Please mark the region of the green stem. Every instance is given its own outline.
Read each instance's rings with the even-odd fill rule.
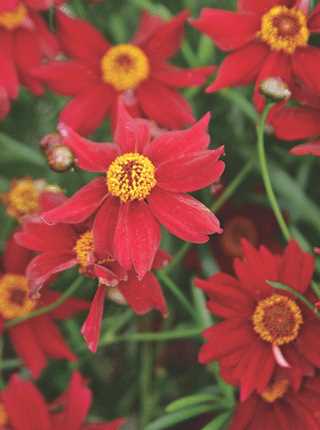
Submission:
[[[230,199],[235,192],[238,188],[244,181],[251,171],[254,163],[254,159],[250,159],[243,167],[239,173],[230,183],[216,201],[212,204],[211,209],[213,211],[217,211],[225,204],[228,199]],[[172,272],[170,271],[181,262],[193,244],[185,242],[180,248],[166,268],[162,272],[168,273]]]
[[[179,339],[193,338],[198,336],[202,333],[202,328],[194,328],[190,329],[184,329],[172,331],[155,332],[135,333],[121,336],[117,336],[111,335],[108,340],[107,335],[104,343],[109,345],[111,344],[123,342],[154,342],[171,341]]]
[[[66,301],[69,297],[73,295],[76,290],[80,287],[86,278],[78,277],[68,289],[54,302],[46,306],[36,309],[36,310],[25,315],[6,322],[4,325],[6,329],[17,325],[28,320],[45,314],[50,312],[58,307]]]
[[[197,316],[195,311],[189,302],[185,297],[181,291],[180,289],[164,271],[158,271],[157,275],[159,279],[173,294],[178,300],[185,309],[192,317],[196,322],[197,320]]]
[[[230,101],[240,108],[240,110],[251,120],[255,123],[257,122],[258,118],[258,117],[257,113],[252,104],[248,99],[237,90],[236,90],[228,88],[226,89],[222,89],[218,94],[227,100]]]
[[[284,237],[287,241],[291,239],[291,235],[285,221],[278,203],[275,193],[274,193],[268,168],[268,167],[265,149],[264,135],[266,119],[272,106],[272,104],[267,105],[259,119],[257,126],[257,147],[261,173],[266,193],[272,209],[281,231]]]

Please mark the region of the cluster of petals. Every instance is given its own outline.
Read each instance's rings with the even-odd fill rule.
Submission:
[[[74,152],[78,167],[89,172],[103,173],[82,188],[60,206],[42,214],[42,219],[49,224],[63,223],[74,224],[83,222],[93,217],[92,230],[96,255],[101,259],[111,256],[127,271],[134,269],[140,280],[151,269],[160,244],[160,225],[164,226],[168,231],[183,240],[195,243],[205,243],[209,239],[208,235],[222,231],[218,220],[210,210],[193,197],[185,193],[196,191],[208,186],[219,179],[224,169],[224,163],[219,159],[223,152],[223,147],[213,150],[208,150],[209,138],[207,131],[209,114],[188,130],[167,132],[152,140],[150,130],[146,122],[132,118],[120,103],[114,144],[106,143],[97,143],[84,139],[66,126],[61,126],[60,130],[64,138],[64,144]],[[133,170],[137,167],[143,171]]]
[[[88,309],[88,303],[81,299],[69,298],[60,307],[40,316],[34,317],[11,326],[7,329],[10,340],[17,354],[23,361],[25,365],[31,372],[34,378],[39,377],[43,369],[47,367],[47,358],[60,359],[66,359],[71,361],[75,361],[76,357],[70,349],[59,330],[55,320],[63,320],[68,319],[82,311]],[[10,308],[13,307],[13,312],[17,312],[17,317],[26,315],[28,314],[23,312],[27,302],[31,303],[27,286],[26,269],[33,256],[32,252],[20,247],[13,238],[7,241],[5,250],[1,260],[0,277],[0,284],[1,288],[0,297],[1,304],[0,309],[0,321],[1,331],[5,330],[5,324],[15,317],[9,314]],[[56,301],[61,295],[46,287],[44,289],[40,300],[35,300],[31,310],[35,310],[48,305]],[[14,285],[9,285],[10,290],[7,294],[3,291],[8,284],[9,275],[16,281]]]
[[[199,356],[200,362],[205,363],[217,360],[221,367],[222,375],[229,383],[240,386],[240,397],[243,402],[254,392],[263,393],[279,371],[295,390],[299,389],[303,376],[312,376],[320,364],[320,349],[317,340],[319,333],[319,326],[316,315],[303,303],[299,301],[289,292],[273,288],[267,281],[279,282],[302,294],[308,294],[313,301],[309,288],[314,271],[314,258],[300,249],[296,242],[291,241],[282,255],[273,254],[266,248],[262,246],[257,250],[246,241],[243,241],[243,258],[236,259],[234,265],[235,277],[220,272],[207,280],[197,279],[196,285],[209,295],[208,309],[223,320],[205,331],[204,336],[207,342],[201,349]]]
[[[0,119],[6,116],[10,108],[10,100],[17,98],[20,85],[24,85],[35,94],[39,95],[43,93],[43,84],[31,74],[32,69],[40,65],[43,59],[53,58],[59,53],[58,43],[55,37],[49,30],[45,21],[41,16],[39,12],[46,10],[54,4],[58,4],[61,0],[6,0],[1,2],[0,9],[0,115]]]
[[[309,14],[310,0],[238,0],[238,11],[234,12],[218,9],[203,8],[200,18],[193,21],[193,26],[211,37],[217,46],[228,54],[220,66],[215,81],[208,88],[209,93],[223,88],[242,85],[255,84],[254,102],[259,110],[263,107],[263,99],[259,92],[261,82],[270,77],[281,78],[290,88],[296,81],[301,82],[313,91],[320,92],[320,85],[318,77],[320,72],[320,49],[309,44],[309,36],[320,31],[320,10],[319,5]]]
[[[19,375],[13,375],[10,379],[9,383],[1,392],[1,419],[4,424],[4,428],[10,430],[120,430],[125,421],[122,417],[109,422],[87,422],[87,418],[92,400],[92,394],[85,381],[78,372],[74,372],[72,376],[68,387],[62,395],[52,403],[48,404],[39,390],[30,381],[22,379]]]
[[[57,11],[58,38],[64,52],[70,58],[66,60],[54,61],[33,70],[33,74],[35,78],[47,83],[50,89],[59,94],[72,97],[61,113],[59,120],[82,134],[88,134],[100,126],[105,117],[111,117],[113,124],[116,124],[117,101],[121,95],[132,116],[143,117],[156,121],[157,125],[167,129],[179,129],[195,122],[191,107],[176,89],[183,87],[190,87],[202,85],[215,68],[211,66],[189,69],[182,69],[169,64],[168,60],[176,53],[181,46],[185,22],[188,16],[188,12],[182,12],[167,22],[143,12],[138,30],[130,43],[112,46],[92,25],[85,21],[69,17],[61,11]],[[120,80],[118,70],[124,79]]]

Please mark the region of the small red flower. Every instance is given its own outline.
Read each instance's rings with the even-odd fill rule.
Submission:
[[[226,87],[244,85],[255,83],[254,102],[260,110],[263,106],[263,99],[259,92],[260,83],[270,77],[279,77],[291,87],[295,80],[300,80],[315,91],[320,92],[320,82],[318,78],[320,71],[320,49],[309,45],[310,35],[320,31],[319,6],[309,15],[309,0],[238,0],[238,12],[232,12],[219,9],[204,9],[199,19],[193,21],[193,26],[211,37],[220,49],[227,52],[232,51],[226,58],[218,70],[218,74],[213,84],[208,87],[208,92],[213,92]]]
[[[18,95],[20,84],[24,85],[37,95],[43,94],[43,86],[35,77],[31,75],[31,71],[34,67],[39,66],[43,58],[47,58],[56,56],[58,52],[58,45],[54,35],[50,33],[45,22],[40,15],[39,12],[47,9],[59,1],[37,0],[12,0],[8,1],[2,1],[0,7],[0,118],[2,118],[9,112],[9,99],[15,99]]]
[[[120,95],[133,116],[143,116],[153,120],[162,127],[170,129],[182,128],[195,122],[190,105],[175,89],[183,87],[200,86],[214,69],[214,67],[203,67],[185,70],[171,65],[167,62],[179,49],[182,41],[184,24],[188,16],[188,12],[183,12],[168,22],[144,12],[141,18],[140,26],[131,43],[121,44],[112,46],[98,31],[87,22],[77,19],[73,19],[58,11],[57,15],[58,29],[58,37],[65,52],[71,59],[67,61],[56,61],[34,70],[34,76],[46,82],[53,91],[73,98],[61,112],[60,121],[83,134],[88,134],[100,126],[106,116],[111,116],[114,124],[117,107],[117,101]]]
[[[48,430],[119,430],[126,420],[122,418],[117,419],[110,422],[97,422],[87,423],[86,420],[92,400],[92,394],[81,375],[76,371],[72,376],[69,386],[59,399],[48,405],[40,391],[29,381],[23,379],[17,375],[12,376],[7,387],[3,389],[1,393],[0,416],[0,425],[11,430],[25,430],[29,429]]]
[[[320,417],[319,413],[320,403],[320,377],[313,378],[305,378],[300,389],[296,392],[291,388],[287,379],[283,378],[279,378],[273,382],[260,394],[254,394],[244,402],[238,404],[234,415],[230,425],[229,430],[260,430],[263,428],[265,430],[287,430],[291,429],[298,430],[318,430],[320,426]]]
[[[206,131],[209,119],[209,114],[188,130],[163,133],[157,138],[151,140],[149,128],[146,123],[130,117],[124,108],[120,104],[118,125],[115,135],[116,144],[98,144],[82,138],[66,126],[59,127],[65,138],[63,143],[75,153],[77,166],[86,171],[104,173],[104,176],[97,177],[59,207],[42,214],[42,218],[48,223],[81,223],[94,214],[93,231],[94,245],[97,256],[102,259],[110,255],[128,272],[133,266],[140,280],[151,269],[160,241],[160,223],[171,232],[183,240],[197,243],[206,243],[210,234],[222,232],[219,222],[212,212],[194,198],[186,194],[208,186],[220,177],[224,169],[224,163],[218,159],[223,153],[223,147],[208,151],[209,137]]]
[[[313,92],[309,92],[307,88],[295,86],[293,93],[293,97],[300,102],[300,106],[293,107],[285,105],[275,106],[270,113],[269,121],[274,129],[276,136],[280,139],[288,141],[297,140],[308,140],[306,143],[295,146],[290,150],[290,153],[297,156],[310,155],[320,156],[320,97]]]
[[[236,278],[221,272],[206,280],[197,280],[195,284],[209,295],[208,307],[211,312],[224,320],[203,332],[207,342],[200,351],[199,359],[201,363],[207,363],[217,359],[221,367],[223,377],[232,384],[240,385],[241,393],[241,400],[246,400],[254,390],[263,393],[277,370],[282,370],[296,391],[299,388],[303,375],[313,375],[315,367],[320,367],[320,347],[317,340],[320,334],[320,327],[318,319],[302,302],[298,302],[291,294],[273,289],[266,281],[278,281],[304,294],[308,292],[314,269],[314,258],[300,249],[296,242],[291,241],[282,255],[273,255],[263,246],[257,250],[244,240],[243,245],[243,260],[236,258],[234,266]]]
[[[62,320],[70,318],[75,314],[88,308],[88,304],[82,300],[76,299],[70,299],[58,308],[44,315],[30,319],[9,328],[8,333],[11,342],[17,353],[22,359],[34,377],[38,378],[47,364],[47,358],[62,358],[72,361],[76,359],[61,335],[54,320]],[[0,319],[1,331],[5,322],[23,316],[36,309],[47,305],[55,301],[60,297],[58,293],[45,289],[41,300],[29,299],[29,292],[28,283],[25,273],[27,265],[33,256],[31,252],[17,245],[12,237],[7,243],[0,272]]]

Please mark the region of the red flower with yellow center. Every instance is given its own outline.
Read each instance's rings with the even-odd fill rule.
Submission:
[[[64,144],[74,152],[77,164],[81,169],[92,172],[100,172],[104,175],[93,180],[60,206],[41,215],[47,223],[81,223],[93,215],[94,219],[92,228],[96,255],[101,259],[111,255],[127,272],[133,267],[140,280],[151,269],[160,241],[160,223],[171,232],[183,240],[197,243],[206,243],[209,235],[222,232],[219,222],[213,213],[198,201],[186,193],[195,191],[208,186],[219,179],[224,169],[224,163],[219,159],[223,152],[223,147],[208,151],[209,137],[206,131],[209,119],[208,115],[188,130],[162,133],[158,138],[152,139],[150,135],[150,129],[144,121],[131,118],[120,103],[118,124],[115,136],[116,144],[90,142],[82,138],[66,126],[61,126],[60,130],[64,137]]]
[[[320,326],[317,317],[301,302],[287,292],[274,290],[266,281],[276,281],[288,286],[302,294],[308,293],[314,270],[314,258],[302,251],[294,241],[290,242],[282,255],[273,255],[265,248],[255,249],[247,242],[243,240],[243,259],[236,259],[234,265],[235,277],[220,272],[207,280],[197,280],[195,284],[209,295],[208,307],[212,313],[224,320],[206,330],[203,336],[208,340],[200,352],[199,359],[202,364],[217,360],[221,367],[222,375],[229,383],[240,385],[241,400],[245,400],[255,390],[262,394],[280,369],[296,391],[299,387],[303,376],[313,374],[315,368],[320,367],[320,348],[317,339],[320,333]]]
[[[188,16],[187,12],[182,12],[176,17],[167,22],[146,13],[142,15],[139,29],[131,42],[113,46],[93,27],[87,22],[67,16],[58,11],[57,16],[59,40],[70,60],[53,62],[34,70],[34,76],[47,83],[52,90],[60,94],[73,97],[63,110],[59,120],[82,134],[88,134],[96,129],[107,116],[111,116],[114,125],[116,121],[117,100],[120,96],[133,116],[145,117],[155,121],[160,126],[169,129],[181,128],[195,122],[190,105],[177,91],[178,88],[202,85],[215,67],[204,67],[184,70],[169,64],[168,60],[178,51],[182,41],[184,24]]]
[[[57,309],[47,314],[30,319],[8,328],[8,334],[14,348],[34,377],[39,377],[42,370],[46,367],[48,358],[62,358],[73,362],[76,358],[65,342],[56,325],[55,319],[61,320],[66,319],[79,312],[88,308],[88,304],[82,300],[74,299],[69,299]],[[33,254],[17,245],[11,238],[7,243],[3,258],[3,263],[0,272],[0,325],[2,330],[5,322],[9,322],[17,318],[25,316],[39,307],[45,306],[57,300],[58,294],[46,288],[40,300],[30,299],[29,294],[28,282],[25,274],[27,265],[31,261]]]
[[[92,400],[92,393],[88,387],[84,379],[78,372],[74,372],[68,386],[61,396],[52,403],[48,404],[40,391],[33,385],[31,381],[25,380],[17,375],[13,375],[10,379],[9,383],[0,393],[1,398],[0,409],[0,427],[7,430],[29,430],[33,429],[46,430],[120,430],[125,421],[122,417],[109,422],[88,422],[87,417]]]
[[[0,72],[0,118],[4,117],[8,112],[10,107],[10,100],[15,99],[18,95],[20,84],[24,85],[37,95],[43,94],[43,85],[31,74],[31,70],[35,67],[40,65],[43,58],[52,58],[58,54],[58,45],[54,35],[50,33],[45,22],[38,12],[49,9],[54,3],[58,3],[61,1],[33,0],[11,0],[9,1],[2,1],[0,5],[0,61],[1,65]]]
[[[319,412],[320,404],[320,377],[309,378],[305,378],[301,387],[298,391],[293,390],[289,385],[289,381],[282,377],[278,377],[275,381],[268,386],[261,394],[254,394],[247,400],[238,404],[228,430],[261,430],[263,424],[263,430],[287,430],[291,429],[298,430],[318,430],[320,425],[320,416]]]
[[[316,8],[313,13],[309,14],[309,0],[238,0],[238,12],[233,12],[217,9],[204,9],[199,19],[193,21],[193,26],[210,36],[220,49],[227,52],[232,51],[225,59],[219,69],[215,81],[207,88],[208,92],[216,91],[222,88],[255,83],[254,101],[259,110],[263,107],[263,99],[259,92],[260,83],[270,77],[280,78],[291,87],[296,80],[301,81],[314,91],[320,91],[320,85],[318,77],[320,70],[320,49],[309,45],[309,39],[312,34],[320,31],[320,7]]]

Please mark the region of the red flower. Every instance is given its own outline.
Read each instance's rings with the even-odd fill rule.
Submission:
[[[285,105],[275,106],[270,113],[269,121],[274,129],[276,136],[280,139],[288,141],[297,140],[308,139],[308,142],[293,147],[290,151],[291,154],[299,156],[312,154],[310,155],[320,156],[320,96],[303,88],[296,86],[293,90],[293,97],[300,102],[300,106],[292,107]]]
[[[70,60],[53,62],[34,71],[34,76],[46,82],[52,90],[60,94],[73,97],[61,113],[60,120],[81,133],[86,135],[99,127],[105,117],[111,115],[114,125],[117,103],[120,94],[132,116],[144,116],[155,121],[158,125],[170,129],[180,128],[195,122],[189,103],[175,90],[182,87],[191,87],[201,85],[214,68],[206,67],[184,70],[168,64],[167,60],[173,56],[180,47],[183,35],[183,27],[189,13],[183,12],[168,22],[145,13],[142,15],[139,28],[131,43],[112,46],[98,31],[87,22],[69,17],[58,11],[57,15],[58,27],[58,34],[61,44]]]
[[[307,44],[311,34],[320,30],[319,7],[308,17],[309,6],[310,0],[238,0],[238,12],[232,12],[219,9],[203,9],[201,17],[193,22],[193,26],[210,36],[222,51],[232,51],[223,62],[219,69],[218,74],[213,84],[208,87],[208,92],[213,92],[226,87],[244,85],[255,82],[255,90],[254,101],[260,110],[263,105],[263,99],[259,92],[260,83],[268,77],[279,77],[291,87],[295,80],[300,80],[313,90],[320,92],[320,82],[318,78],[320,71],[320,49]]]
[[[314,269],[314,258],[301,250],[294,241],[290,242],[282,256],[273,255],[263,246],[257,251],[248,242],[243,241],[244,260],[236,259],[234,266],[236,278],[220,272],[207,280],[196,280],[197,286],[205,291],[209,296],[208,306],[211,312],[225,320],[203,332],[207,342],[200,351],[199,359],[201,363],[207,363],[217,359],[221,367],[223,377],[230,383],[239,384],[241,389],[241,400],[245,400],[255,389],[261,394],[270,382],[276,370],[280,368],[284,371],[294,388],[298,389],[303,375],[313,375],[315,367],[320,367],[320,346],[318,340],[320,333],[320,325],[315,315],[302,303],[297,301],[291,294],[273,289],[266,281],[278,281],[304,294],[308,291]]]
[[[120,418],[110,422],[90,423],[85,423],[92,400],[92,394],[85,382],[79,373],[75,372],[72,376],[69,386],[59,399],[50,405],[47,404],[40,391],[29,381],[24,380],[17,375],[12,376],[8,385],[1,393],[2,402],[0,413],[0,421],[4,428],[12,430],[118,430],[126,420]]]
[[[56,319],[61,320],[66,319],[83,310],[88,308],[88,304],[82,300],[76,299],[70,299],[58,308],[44,315],[27,320],[14,326],[8,328],[8,334],[12,344],[18,354],[22,359],[31,372],[34,377],[39,377],[42,370],[47,366],[47,358],[62,358],[72,361],[76,359],[61,335],[54,321]],[[59,296],[58,293],[45,289],[41,300],[29,299],[29,292],[28,283],[25,273],[26,267],[32,257],[31,253],[17,245],[12,238],[7,243],[3,258],[3,270],[0,271],[0,323],[2,331],[4,322],[23,316],[36,309],[47,305],[52,302],[56,301]]]
[[[42,212],[50,209],[58,204],[61,204],[66,198],[59,188],[55,186],[48,185],[44,179],[33,179],[30,177],[23,177],[12,181],[8,192],[0,194],[0,202],[2,202],[6,208],[7,215],[16,218],[19,222],[24,216]]]
[[[46,0],[12,0],[8,1],[2,1],[0,7],[0,61],[1,65],[0,72],[0,118],[4,117],[7,113],[9,109],[9,99],[15,99],[18,95],[20,84],[27,86],[32,92],[38,95],[42,94],[43,88],[39,80],[35,78],[31,75],[31,71],[35,66],[39,66],[44,57],[54,57],[58,52],[58,47],[56,39],[49,31],[45,22],[40,15],[39,11],[48,9],[55,2]]]
[[[298,392],[296,392],[290,388],[288,379],[282,378],[278,379],[272,383],[260,394],[254,394],[246,401],[238,404],[234,416],[230,425],[229,430],[261,430],[287,430],[291,429],[298,430],[318,430],[320,425],[320,418],[319,414],[320,402],[320,377],[305,379],[302,386]]]
[[[224,170],[224,163],[218,159],[223,153],[223,147],[208,151],[209,137],[206,130],[209,119],[209,114],[188,130],[163,133],[160,137],[151,140],[148,127],[145,122],[130,117],[120,104],[118,125],[115,135],[116,144],[98,144],[84,139],[65,126],[60,127],[65,138],[64,143],[74,151],[78,166],[87,171],[104,173],[104,175],[93,180],[60,206],[41,215],[47,223],[81,223],[94,214],[93,231],[95,251],[99,258],[110,256],[116,259],[123,268],[128,271],[133,267],[140,280],[151,269],[160,241],[160,223],[179,238],[196,243],[206,243],[209,234],[222,232],[219,221],[206,207],[186,193],[206,187],[219,178]]]

